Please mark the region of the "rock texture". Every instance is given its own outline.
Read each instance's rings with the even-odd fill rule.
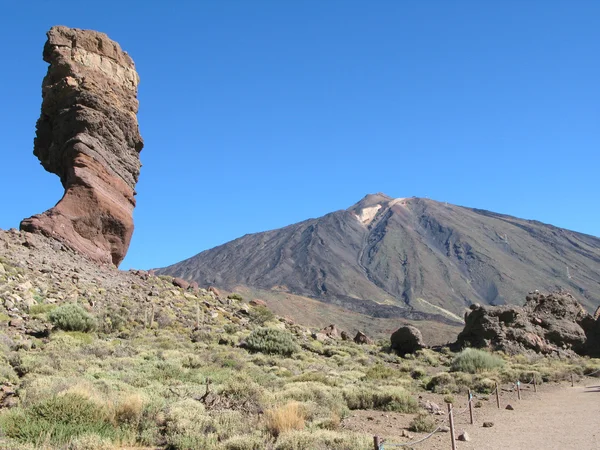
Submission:
[[[600,323],[593,318],[571,294],[564,292],[556,292],[545,295],[537,291],[529,294],[523,307],[513,306],[505,306],[493,307],[474,305],[466,316],[465,327],[458,337],[457,344],[461,347],[485,347],[513,354],[529,351],[545,354],[575,353],[582,354],[592,354],[599,351],[596,330],[600,329]]]
[[[59,176],[65,191],[63,198],[50,210],[22,221],[21,229],[55,238],[95,261],[118,265],[125,257],[134,228],[132,215],[135,204],[135,188],[141,167],[139,153],[143,147],[136,116],[138,110],[137,89],[139,79],[132,58],[103,33],[57,26],[49,31],[43,54],[44,60],[50,64],[42,85],[42,110],[37,125],[34,152],[46,170]]]
[[[391,349],[401,356],[408,354],[411,354],[426,347],[421,334],[420,330],[415,327],[409,325],[400,328],[391,335]]]
[[[373,342],[366,334],[359,330],[354,338],[354,342],[361,345],[365,344],[369,344],[369,345],[373,344]]]

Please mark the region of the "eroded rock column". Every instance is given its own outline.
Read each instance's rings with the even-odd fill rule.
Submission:
[[[34,152],[44,168],[60,177],[65,193],[56,206],[45,212],[21,221],[21,229],[55,238],[96,261],[112,263],[118,266],[126,255],[134,228],[132,215],[135,204],[135,188],[141,167],[139,154],[143,146],[136,115],[138,110],[137,89],[139,79],[133,60],[113,41],[103,33],[57,26],[49,31],[43,54],[44,60],[50,64],[42,85],[42,112],[37,124]]]

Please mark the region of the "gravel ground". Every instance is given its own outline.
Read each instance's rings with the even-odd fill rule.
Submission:
[[[501,409],[497,409],[494,395],[487,401],[482,401],[482,407],[474,409],[475,425],[470,425],[467,411],[458,416],[454,422],[458,434],[465,430],[469,437],[469,442],[457,442],[457,450],[485,450],[514,449],[540,450],[557,449],[576,449],[581,450],[600,449],[600,379],[584,378],[573,388],[568,384],[546,384],[540,387],[535,394],[530,386],[523,388],[521,401],[517,400],[516,392],[510,392],[506,389],[501,390]],[[390,444],[408,443],[424,437],[425,433],[411,433],[412,439],[401,436],[403,428],[407,428],[413,415],[367,411],[355,411],[344,423],[345,428],[366,432],[381,436],[388,442],[388,446],[384,445],[384,449],[406,448],[442,450],[451,449],[450,433],[437,433],[429,439],[412,447],[394,447]],[[466,404],[466,398],[461,402],[456,402],[455,411],[462,411]],[[446,410],[442,400],[427,395],[427,400],[435,401]],[[490,428],[483,428],[483,421],[495,424]],[[506,404],[511,404],[515,410],[505,410]]]

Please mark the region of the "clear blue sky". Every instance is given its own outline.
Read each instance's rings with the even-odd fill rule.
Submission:
[[[381,191],[395,197],[419,196],[529,218],[600,236],[600,97],[600,1],[399,1],[278,1],[111,1],[5,1],[0,2],[2,53],[0,127],[2,158],[0,228],[17,227],[21,219],[50,208],[63,194],[58,177],[44,172],[31,149],[41,102],[41,82],[47,68],[41,57],[46,31],[54,24],[104,31],[134,57],[141,78],[139,123],[145,142],[135,215],[136,230],[123,269],[165,266],[242,235],[272,229],[350,206],[368,193]]]

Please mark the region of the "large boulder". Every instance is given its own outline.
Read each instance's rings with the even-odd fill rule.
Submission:
[[[135,189],[141,167],[139,155],[143,145],[136,116],[138,110],[137,89],[139,79],[133,60],[113,41],[104,34],[94,31],[57,26],[50,29],[43,53],[44,60],[50,64],[42,85],[42,108],[37,124],[34,152],[46,170],[59,176],[65,191],[63,196],[56,206],[45,212],[23,220],[20,228],[25,231],[39,233],[56,239],[97,262],[119,265],[126,254],[134,228],[132,215],[135,204]]]
[[[374,342],[364,333],[360,331],[358,331],[354,339],[354,342],[361,345],[366,344],[370,345]]]
[[[330,324],[324,328],[320,331],[318,333],[326,335],[328,338],[336,340],[341,338],[340,334],[341,334],[335,324]]]
[[[400,328],[391,335],[391,347],[398,355],[403,356],[407,354],[411,354],[417,352],[417,351],[427,347],[424,342],[420,330],[413,326],[408,325]]]
[[[570,353],[586,353],[588,336],[595,322],[571,294],[564,292],[555,292],[546,295],[536,291],[527,295],[524,306],[486,306],[474,305],[466,316],[464,330],[458,335],[457,346],[462,347],[484,347],[513,354],[529,351],[545,354]]]

